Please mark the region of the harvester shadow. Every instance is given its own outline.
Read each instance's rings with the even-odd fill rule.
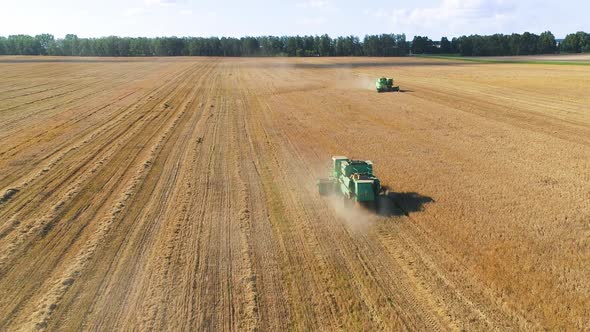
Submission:
[[[405,89],[400,89],[399,92],[404,93],[411,93],[415,92],[413,90]]]
[[[377,215],[386,217],[403,216],[409,216],[410,213],[422,211],[425,204],[436,202],[432,197],[421,195],[415,192],[390,192],[385,195],[381,195],[379,198],[379,206],[376,212]]]

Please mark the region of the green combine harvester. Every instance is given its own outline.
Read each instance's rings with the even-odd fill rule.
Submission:
[[[343,156],[332,156],[333,164],[332,173],[329,178],[319,179],[317,183],[320,196],[325,196],[335,194],[343,197],[346,202],[350,201],[362,204],[377,209],[379,195],[382,191],[380,181],[373,173],[373,164],[371,161],[353,160]]]
[[[376,90],[378,93],[385,92],[399,92],[400,90],[399,86],[393,86],[393,79],[391,78],[382,77],[376,80]]]

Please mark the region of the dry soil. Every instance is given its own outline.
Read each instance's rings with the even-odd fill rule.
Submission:
[[[323,330],[585,330],[590,326],[590,66],[487,64],[432,59],[372,58],[311,59],[131,58],[50,58],[0,57],[0,330]],[[314,180],[328,174],[332,154],[373,160],[377,176],[392,191],[379,214],[344,205],[336,199],[318,197]],[[372,90],[374,79],[382,75],[393,76],[403,92],[378,94]]]

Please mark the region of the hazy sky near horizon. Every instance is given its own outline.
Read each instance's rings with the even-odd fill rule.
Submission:
[[[62,38],[67,33],[76,34],[80,37],[97,37],[110,35],[127,36],[240,36],[328,34],[332,36],[390,33],[406,33],[409,39],[416,35],[426,35],[433,39],[473,34],[511,33],[528,31],[536,33],[551,30],[557,38],[562,38],[568,33],[584,30],[590,33],[590,0],[584,0],[520,0],[420,0],[408,1],[298,0],[273,1],[203,0],[114,0],[92,1],[60,0],[0,0],[0,35],[50,33]]]

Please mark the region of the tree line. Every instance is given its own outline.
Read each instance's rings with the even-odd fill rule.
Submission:
[[[531,33],[516,34],[472,35],[449,39],[445,36],[438,42],[424,36],[415,36],[412,41],[406,40],[405,34],[366,35],[362,41],[359,37],[351,36],[332,38],[326,34],[319,36],[268,36],[235,38],[227,37],[160,37],[154,38],[113,36],[97,38],[80,38],[71,33],[62,38],[55,38],[52,34],[28,35],[11,35],[7,37],[0,37],[0,55],[43,55],[66,56],[255,56],[402,56],[410,54],[460,54],[464,56],[491,56],[545,54],[560,52],[590,52],[590,34],[583,32],[570,34],[559,44],[551,32],[547,31],[538,35]]]
[[[437,46],[429,38],[416,36],[412,45],[412,50],[416,53],[450,53],[454,54],[458,53],[464,56],[497,56],[520,55],[549,54],[555,53],[561,51],[557,42],[554,36],[549,30],[538,35],[527,32],[520,34],[514,33],[509,35],[497,34],[484,36],[478,35],[463,36],[449,40],[444,36]]]

